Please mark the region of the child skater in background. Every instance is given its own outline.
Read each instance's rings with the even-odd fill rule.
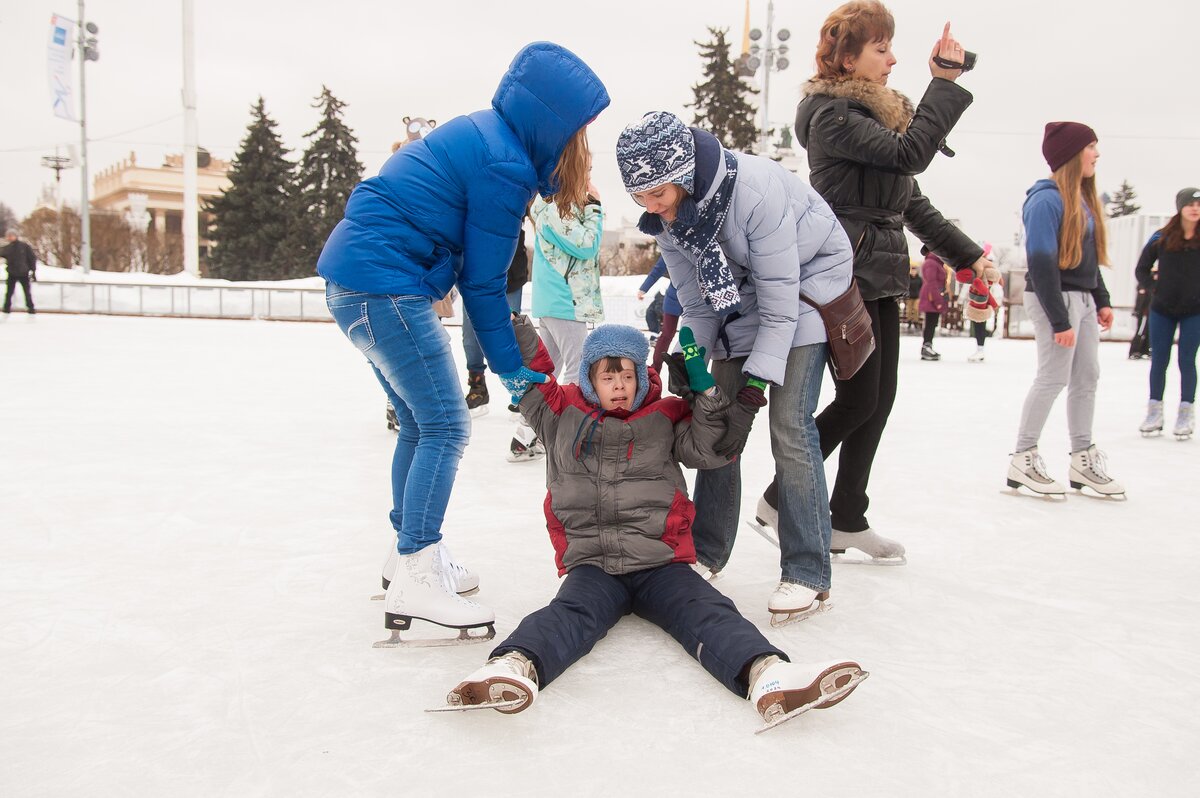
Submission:
[[[1099,372],[1098,353],[1100,329],[1110,329],[1114,315],[1099,265],[1108,261],[1104,215],[1095,190],[1096,163],[1099,157],[1096,133],[1088,126],[1074,122],[1053,122],[1046,125],[1042,151],[1053,173],[1050,179],[1040,179],[1028,190],[1023,209],[1028,267],[1023,306],[1033,325],[1037,348],[1037,375],[1024,403],[1016,445],[1008,471],[1007,485],[1015,490],[1023,486],[1039,495],[1064,496],[1065,487],[1049,476],[1036,447],[1052,406],[1062,388],[1067,387],[1067,419],[1071,446],[1069,482],[1073,489],[1086,487],[1103,496],[1124,498],[1124,488],[1107,474],[1105,458],[1091,439]]]
[[[514,632],[492,652],[490,660],[450,691],[445,709],[494,708],[507,714],[525,710],[545,687],[588,652],[625,614],[633,613],[663,628],[731,692],[752,702],[770,727],[810,709],[829,707],[845,698],[867,675],[855,661],[839,660],[816,664],[794,664],[737,611],[735,605],[689,566],[696,561],[690,528],[694,513],[680,466],[710,468],[726,461],[712,449],[726,432],[724,416],[727,405],[704,364],[704,357],[687,326],[679,332],[692,393],[690,400],[662,396],[658,375],[646,367],[649,345],[643,333],[623,325],[603,325],[590,334],[584,344],[577,385],[561,385],[553,379],[524,392],[520,409],[545,444],[548,492],[544,510],[559,573],[566,576],[553,602],[525,618]],[[555,368],[526,318],[513,322],[524,359],[530,369],[550,375]]]

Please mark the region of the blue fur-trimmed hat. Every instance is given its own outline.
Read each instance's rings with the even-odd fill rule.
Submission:
[[[626,190],[630,194],[644,192],[669,183],[679,184],[691,195],[694,184],[695,164],[695,144],[691,131],[676,115],[664,111],[647,113],[640,121],[627,125],[618,138],[616,156]]]
[[[637,392],[630,407],[630,412],[640,407],[649,389],[649,381],[646,363],[649,352],[648,339],[638,330],[628,325],[606,324],[598,327],[585,338],[581,357],[578,384],[584,396],[590,403],[599,405],[600,401],[590,378],[590,371],[593,364],[605,357],[619,357],[628,358],[636,364]]]

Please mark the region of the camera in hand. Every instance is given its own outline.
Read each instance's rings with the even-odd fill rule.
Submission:
[[[944,69],[959,69],[963,72],[971,71],[976,66],[977,55],[970,51],[964,51],[964,57],[962,63],[955,62],[935,55],[932,60],[940,67]]]

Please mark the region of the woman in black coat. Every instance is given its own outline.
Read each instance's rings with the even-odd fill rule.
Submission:
[[[874,457],[895,398],[900,331],[898,299],[908,292],[909,253],[903,230],[905,226],[954,269],[973,268],[978,274],[991,265],[979,247],[940,213],[921,193],[914,177],[925,170],[939,150],[946,153],[945,138],[972,100],[971,94],[954,83],[963,70],[938,66],[935,56],[962,65],[965,51],[951,36],[948,23],[929,60],[932,81],[918,106],[886,84],[895,60],[890,49],[895,23],[889,11],[876,0],[855,0],[836,9],[823,24],[817,54],[817,74],[804,87],[805,96],[797,110],[795,131],[808,156],[811,184],[834,209],[855,250],[854,274],[873,324],[876,350],[852,380],[836,382],[836,399],[816,418],[824,457],[841,445],[838,473],[831,496],[832,551],[854,547],[880,561],[903,562],[904,546],[875,534],[866,520],[867,486]],[[773,484],[760,503],[759,519],[771,521]]]

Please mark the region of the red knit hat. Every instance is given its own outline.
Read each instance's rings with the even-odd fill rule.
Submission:
[[[1068,162],[1091,143],[1099,140],[1093,129],[1083,123],[1060,121],[1046,123],[1042,148],[1042,152],[1052,171],[1056,171]]]

